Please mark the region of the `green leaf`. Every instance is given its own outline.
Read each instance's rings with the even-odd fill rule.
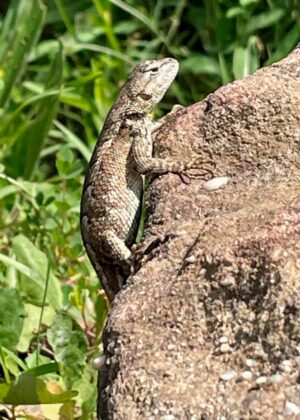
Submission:
[[[22,332],[19,338],[19,341],[17,347],[17,351],[24,353],[28,351],[31,341],[35,337],[39,327],[39,321],[41,313],[41,308],[37,306],[29,304],[25,304],[25,309],[27,313],[26,321],[24,324]],[[42,324],[48,327],[52,323],[55,316],[55,310],[50,306],[44,308]]]
[[[81,139],[79,138],[67,128],[62,124],[58,121],[55,121],[55,124],[60,131],[62,132],[66,139],[66,142],[76,149],[80,152],[88,163],[91,157],[91,152]]]
[[[43,299],[43,295],[46,282],[48,262],[47,256],[41,251],[27,238],[21,234],[12,239],[13,249],[18,261],[25,265],[28,269],[27,273],[24,272],[20,277],[20,290],[26,297],[29,303],[41,305]],[[48,292],[46,301],[52,308],[57,309],[61,308],[62,304],[62,294],[60,284],[58,280],[50,269]]]
[[[245,32],[249,33],[253,33],[258,30],[261,29],[272,26],[273,25],[279,21],[285,14],[285,10],[279,8],[266,12],[264,12],[258,15],[255,15],[249,19],[248,23],[247,23],[245,28]]]
[[[56,165],[58,172],[63,178],[68,179],[73,178],[73,179],[79,174],[82,172],[82,164],[77,159],[75,162],[75,157],[73,152],[70,147],[66,145],[61,148],[60,149],[57,154]]]
[[[59,98],[59,92],[62,82],[62,46],[58,42],[58,51],[54,60],[49,70],[49,77],[45,86],[45,91],[57,89],[57,93],[41,99],[35,110],[35,117],[31,120],[24,124],[23,128],[16,140],[18,153],[20,162],[24,162],[23,165],[22,174],[26,180],[30,178],[35,168],[44,144],[45,139],[55,117]]]
[[[235,79],[238,79],[244,77],[247,73],[248,66],[247,59],[248,58],[247,53],[247,49],[240,46],[239,46],[235,48],[233,55],[233,71]]]
[[[56,360],[60,362],[60,366],[67,388],[70,388],[73,383],[81,377],[83,368],[85,361],[87,349],[87,345],[85,336],[82,330],[79,326],[68,314],[60,313],[57,316],[52,325],[47,332],[47,337],[50,344],[54,351]]]
[[[202,54],[191,53],[188,58],[182,61],[180,68],[181,73],[184,74],[190,73],[198,75],[199,74],[218,75],[219,77],[220,71],[218,62],[216,59],[206,56]]]
[[[0,290],[0,345],[5,347],[9,349],[13,349],[17,344],[19,340],[21,332],[23,327],[24,319],[26,315],[25,309],[19,292],[15,289],[6,287],[1,289]]]
[[[57,156],[58,160],[65,162],[72,163],[74,159],[74,155],[70,148],[66,146],[64,146],[58,151]]]
[[[3,402],[11,387],[11,385],[6,383],[1,383],[0,386],[0,402]]]
[[[14,353],[8,349],[2,346],[2,348],[1,346],[2,352],[6,360],[6,356],[7,356],[14,360],[14,361],[22,370],[26,370],[26,365],[23,360]],[[26,323],[25,321],[25,323],[24,326]],[[26,310],[26,307],[25,308]],[[26,320],[27,322],[27,319]]]
[[[103,294],[98,294],[100,295],[97,295],[94,307],[95,314],[96,320],[95,325],[96,323],[96,337],[100,337],[104,327],[105,323],[107,317],[108,307],[107,301]]]
[[[145,14],[141,13],[137,8],[131,6],[121,0],[110,0],[113,4],[122,9],[126,12],[133,16],[140,21],[152,31],[153,31],[158,38],[159,38],[163,43],[165,39],[158,30],[156,26],[152,20],[148,18]]]
[[[244,15],[245,13],[244,9],[240,7],[233,7],[229,9],[228,9],[226,13],[226,18],[231,19],[235,18],[235,17]]]
[[[58,363],[54,362],[50,362],[52,363],[49,363],[32,368],[27,370],[26,373],[37,377],[38,376],[40,376],[51,373],[55,373],[58,372]]]
[[[300,21],[298,21],[280,40],[280,42],[277,47],[275,51],[267,61],[264,65],[269,65],[280,60],[286,56],[296,45],[300,38],[299,33],[300,35]]]
[[[1,400],[2,403],[7,404],[18,405],[22,404],[26,405],[33,404],[53,404],[65,402],[70,400],[77,395],[77,392],[71,391],[63,391],[56,393],[51,392],[51,384],[43,381],[35,376],[28,374],[21,374],[18,378],[15,384],[11,385],[7,393],[7,387],[3,387],[2,392],[1,391],[2,383],[0,386],[0,391],[4,396]]]
[[[244,7],[245,7],[252,4],[258,3],[261,0],[239,0],[240,5]]]
[[[84,370],[80,378],[74,383],[72,388],[78,392],[78,394],[75,398],[78,405],[82,407],[88,412],[92,412],[96,405],[97,393],[97,372],[93,369],[91,365],[87,365]]]
[[[0,91],[0,107],[3,107],[10,95],[12,89],[16,80],[24,70],[24,66],[28,54],[36,42],[41,32],[46,13],[46,9],[41,0],[21,0],[18,2],[13,2],[7,14],[3,25],[6,29],[1,33],[0,40],[0,53],[2,89]]]
[[[66,91],[63,91],[60,97],[60,102],[65,103],[63,104],[68,104],[74,107],[84,111],[95,111],[95,107],[91,99],[91,98],[86,97],[78,93]]]
[[[230,76],[228,67],[223,53],[219,53],[218,55],[219,60],[220,72],[223,85],[231,81],[231,77]]]
[[[251,36],[248,40],[247,47],[245,48],[241,46],[237,46],[234,50],[233,57],[233,71],[235,79],[241,78],[254,72],[258,69],[259,63],[259,55],[257,46],[258,42],[257,37]]]
[[[26,353],[29,355],[25,358],[26,365],[26,369],[22,369],[27,373],[33,374],[35,376],[39,376],[38,372],[40,367],[51,365],[50,372],[45,372],[43,371],[42,375],[48,375],[48,373],[52,374],[58,372],[58,364],[48,357],[45,356],[40,353],[38,348],[36,348],[33,352],[29,353],[30,352]],[[52,377],[58,375],[51,375]],[[34,370],[37,368],[37,371]]]

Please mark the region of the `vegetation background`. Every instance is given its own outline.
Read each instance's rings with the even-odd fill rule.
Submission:
[[[300,40],[300,0],[60,0],[12,0],[0,2],[0,160],[0,403],[5,404],[9,418],[18,418],[18,412],[26,412],[26,404],[42,404],[44,418],[94,418],[96,391],[96,372],[92,369],[90,360],[101,351],[101,334],[107,313],[107,302],[84,251],[79,231],[79,205],[83,179],[92,150],[107,113],[132,67],[144,59],[172,56],[180,61],[180,74],[156,113],[158,117],[176,103],[187,105],[200,100],[223,84],[244,76],[287,55]]]

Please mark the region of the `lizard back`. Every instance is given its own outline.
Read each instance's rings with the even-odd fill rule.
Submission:
[[[80,217],[82,238],[89,257],[111,301],[124,282],[124,277],[128,276],[131,255],[130,248],[134,241],[139,224],[143,190],[142,167],[144,158],[152,159],[152,141],[151,137],[152,125],[151,113],[155,105],[159,102],[178,72],[178,64],[176,60],[169,58],[159,60],[146,61],[136,67],[121,91],[107,118],[92,155],[85,180],[81,202],[81,213]],[[142,165],[137,165],[137,159],[141,159]],[[135,154],[133,150],[134,146],[138,146]]]

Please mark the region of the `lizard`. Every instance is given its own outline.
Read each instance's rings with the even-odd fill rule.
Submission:
[[[104,290],[111,303],[115,296],[123,286],[130,273],[130,268],[132,264],[132,254],[131,250],[139,225],[143,193],[143,175],[160,174],[171,172],[180,174],[189,169],[199,168],[200,164],[198,159],[182,162],[152,157],[152,134],[164,121],[153,122],[152,111],[161,100],[175,78],[179,68],[179,62],[171,57],[157,60],[148,60],[137,65],[121,90],[107,117],[91,157],[84,183],[81,201],[80,220],[82,238],[88,256],[102,284]]]

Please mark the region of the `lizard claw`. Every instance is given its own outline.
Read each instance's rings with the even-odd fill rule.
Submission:
[[[212,161],[203,161],[203,160],[199,158],[194,160],[191,165],[187,170],[182,173],[179,174],[179,175],[181,179],[185,184],[189,184],[191,179],[199,177],[204,177],[208,175],[209,174],[212,178],[214,175],[215,163]],[[210,164],[214,167],[213,168],[205,166],[205,164]]]

